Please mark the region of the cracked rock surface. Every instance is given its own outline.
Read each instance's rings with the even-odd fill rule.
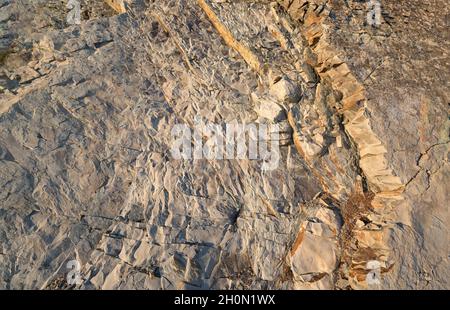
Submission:
[[[428,3],[412,0],[393,3],[383,1],[382,24],[378,27],[367,25],[365,1],[288,0],[270,1],[159,0],[81,1],[81,25],[67,25],[65,1],[0,1],[0,289],[232,289],[449,289],[448,251],[449,125],[448,4],[438,0]],[[179,123],[193,128],[198,119],[207,124],[254,123],[279,126],[280,161],[277,169],[265,171],[261,160],[239,159],[203,159],[175,160],[171,154],[172,130]],[[81,281],[73,286],[66,282],[68,261],[79,261]],[[373,286],[366,281],[371,261],[380,263],[381,282]]]

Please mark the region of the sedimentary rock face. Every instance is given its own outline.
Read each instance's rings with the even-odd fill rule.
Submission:
[[[280,289],[449,288],[447,211],[449,125],[448,64],[448,5],[441,0],[429,4],[412,0],[406,5],[380,0],[382,11],[361,1],[215,1],[211,0],[151,1],[128,0],[100,1],[23,1],[0,0],[0,288],[156,289]],[[174,156],[174,127],[190,134],[178,144],[191,148],[184,156]],[[225,130],[241,124],[242,134]],[[76,278],[68,278],[69,266],[78,272]],[[367,280],[375,268],[381,279]],[[226,152],[229,139],[237,142]]]

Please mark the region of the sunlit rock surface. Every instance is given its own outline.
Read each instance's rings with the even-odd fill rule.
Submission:
[[[80,1],[80,25],[69,25],[65,1],[22,1],[0,0],[0,288],[7,289],[354,289],[449,289],[448,249],[449,125],[448,5],[443,1],[424,2],[413,0],[392,2],[382,1],[381,25],[368,25],[366,1],[291,0],[265,1],[162,0],[158,1]],[[232,122],[264,124],[279,129],[280,160],[277,169],[264,171],[261,160],[238,159],[212,160],[205,159],[177,160],[171,155],[172,129],[179,123],[193,128],[196,120],[223,126]],[[66,282],[67,262],[74,260],[79,261],[81,281],[73,285]],[[380,284],[366,282],[374,260],[380,267]]]

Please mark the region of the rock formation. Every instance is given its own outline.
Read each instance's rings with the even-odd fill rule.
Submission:
[[[0,289],[445,289],[449,288],[448,248],[449,130],[449,6],[443,1],[381,1],[381,23],[368,24],[368,1],[344,0],[157,0],[80,0],[80,24],[68,24],[66,0],[0,0]],[[177,123],[194,127],[196,119],[224,126],[232,122],[266,124],[279,130],[280,160],[277,170],[263,170],[261,161],[248,159],[200,159],[176,160],[171,154],[172,130]],[[67,283],[67,262],[78,261],[81,278],[74,284]],[[381,275],[375,284],[367,280],[376,261]]]

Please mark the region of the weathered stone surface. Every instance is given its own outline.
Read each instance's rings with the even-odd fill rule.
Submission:
[[[424,178],[420,181],[421,169],[418,161],[431,149],[440,145],[448,151],[448,110],[445,104],[448,100],[441,75],[448,73],[447,65],[440,61],[433,67],[427,66],[428,61],[420,59],[423,54],[417,50],[428,50],[441,55],[448,55],[448,44],[432,43],[444,41],[440,38],[444,30],[449,8],[442,3],[425,4],[415,0],[401,3],[382,2],[384,14],[381,27],[372,27],[366,23],[366,4],[351,0],[345,7],[337,1],[329,4],[324,1],[294,1],[285,5],[293,18],[303,23],[305,38],[312,48],[304,50],[308,63],[314,67],[322,79],[330,80],[334,88],[342,93],[342,109],[345,129],[358,148],[360,159],[359,164],[371,190],[375,193],[372,205],[383,215],[382,226],[385,233],[384,241],[377,244],[393,251],[390,255],[396,261],[403,262],[408,261],[408,267],[393,268],[384,284],[389,287],[448,287],[448,271],[443,271],[441,262],[447,261],[444,242],[439,246],[433,241],[433,249],[414,260],[411,250],[421,253],[427,242],[418,240],[441,240],[438,235],[447,235],[447,228],[437,226],[431,231],[425,218],[435,218],[439,222],[447,222],[446,197],[436,192],[432,205],[436,213],[424,211],[423,188],[435,191]],[[406,227],[410,227],[412,217],[425,226],[413,237]],[[422,269],[431,269],[430,264],[439,270],[426,283],[421,277]],[[439,174],[448,175],[448,158],[439,156]],[[365,234],[360,236],[362,243],[371,243],[374,239]],[[413,190],[410,185],[423,182]],[[417,44],[419,36],[426,39]],[[428,28],[433,28],[431,36]],[[412,31],[414,35],[407,35]]]
[[[82,1],[82,24],[67,25],[65,3],[58,1],[0,1],[0,250],[0,289],[66,288],[67,261],[76,260],[81,264],[82,282],[76,289],[312,289],[367,288],[368,261],[380,262],[383,288],[448,288],[448,181],[449,177],[448,62],[449,41],[445,38],[448,7],[442,0],[432,4],[411,0],[409,6],[383,1],[383,22],[379,28],[367,25],[365,3],[358,1],[224,1],[202,0],[162,1]],[[277,170],[263,171],[258,160],[175,160],[170,153],[172,127],[180,122],[192,127],[198,115],[205,121],[221,125],[232,122],[278,125],[281,157]]]
[[[274,97],[267,96],[259,97],[254,92],[252,95],[252,99],[255,105],[255,111],[259,116],[264,118],[272,122],[279,122],[287,119],[287,115],[286,117],[286,112],[282,106],[278,104]]]
[[[300,87],[290,80],[285,78],[281,78],[280,80],[276,82],[271,86],[269,91],[271,95],[278,99],[280,102],[289,103],[298,103],[301,98],[301,92]]]
[[[322,279],[325,276],[333,278],[333,273],[337,268],[339,260],[339,250],[338,237],[342,224],[335,211],[325,208],[320,208],[314,211],[309,211],[309,216],[306,222],[303,223],[297,240],[298,244],[291,249],[291,267],[295,280],[303,283],[307,282],[311,284]],[[334,288],[329,285],[329,289]]]

